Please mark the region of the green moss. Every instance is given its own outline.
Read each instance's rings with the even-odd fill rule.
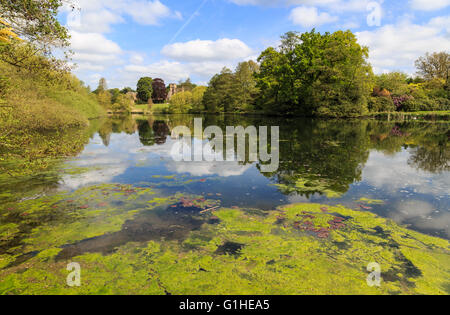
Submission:
[[[394,294],[448,294],[448,280],[450,276],[449,242],[408,230],[390,221],[366,212],[354,211],[341,206],[328,207],[316,204],[296,204],[282,207],[274,211],[258,213],[249,209],[222,209],[199,214],[205,221],[201,228],[193,231],[183,240],[165,240],[126,244],[119,247],[116,252],[105,256],[98,253],[83,254],[72,259],[82,266],[82,285],[78,288],[70,288],[64,283],[68,273],[65,269],[67,262],[57,262],[52,258],[60,252],[56,245],[61,242],[46,243],[48,249],[26,262],[26,271],[20,266],[0,270],[0,293],[59,294]],[[382,269],[382,287],[369,287],[366,282],[367,265],[372,262],[378,262]],[[177,200],[192,200],[193,196],[177,195],[165,200],[169,204]],[[164,198],[152,198],[158,204],[162,204]],[[84,227],[77,226],[82,235]],[[206,223],[214,218],[215,224]]]

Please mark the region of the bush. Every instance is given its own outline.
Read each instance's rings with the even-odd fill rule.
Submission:
[[[171,97],[170,101],[170,105],[169,109],[170,113],[188,113],[191,111],[192,107],[192,93],[188,91],[189,92],[181,92],[176,94]]]
[[[440,109],[440,104],[433,99],[427,98],[411,98],[404,103],[401,110],[405,112],[426,111],[435,111]]]
[[[397,109],[396,108],[393,101],[391,97],[371,97],[369,100],[369,105],[368,103],[369,111],[372,112],[393,112]]]

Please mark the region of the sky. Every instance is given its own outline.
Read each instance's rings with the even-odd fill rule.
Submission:
[[[220,71],[224,66],[234,69],[240,61],[255,60],[265,48],[279,45],[280,36],[289,31],[307,32],[314,28],[321,32],[332,32],[342,29],[349,29],[357,35],[359,43],[370,48],[370,60],[375,72],[402,71],[414,76],[414,61],[427,52],[450,51],[450,0],[225,0],[74,0],[77,9],[64,8],[59,17],[71,34],[71,49],[74,53],[72,60],[76,67],[74,71],[77,76],[92,88],[96,88],[101,77],[106,78],[110,88],[135,87],[139,77],[162,78],[167,83],[176,83],[189,77],[194,83],[206,85],[212,76]]]

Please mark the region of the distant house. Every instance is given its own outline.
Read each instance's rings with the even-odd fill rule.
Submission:
[[[126,95],[135,102],[137,102],[138,98],[137,97],[137,92],[130,92],[126,93]]]
[[[174,83],[170,84],[169,85],[169,91],[167,95],[167,100],[170,100],[172,96],[180,92],[184,92],[184,87],[181,87],[181,89],[178,88],[177,84],[172,84]]]

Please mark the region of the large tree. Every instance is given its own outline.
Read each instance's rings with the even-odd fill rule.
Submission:
[[[153,92],[152,94],[152,98],[154,103],[162,103],[166,101],[168,93],[167,90],[164,80],[158,78],[153,80],[152,85]]]
[[[281,114],[294,114],[328,116],[358,116],[367,112],[367,101],[371,91],[372,70],[367,61],[368,57],[368,48],[359,45],[354,34],[349,31],[320,34],[314,30],[303,34],[289,33],[282,37],[282,42],[279,49],[270,48],[264,51],[259,58],[261,69],[258,75],[258,86],[261,90],[261,102],[264,109]]]
[[[152,85],[153,81],[152,78],[148,77],[143,77],[138,81],[137,86],[137,95],[140,102],[147,103],[151,98],[153,93],[153,89]]]
[[[424,78],[428,80],[437,79],[444,79],[448,84],[450,72],[450,54],[446,52],[436,52],[432,54],[428,53],[424,56],[419,58],[415,63],[418,70],[418,74]]]

